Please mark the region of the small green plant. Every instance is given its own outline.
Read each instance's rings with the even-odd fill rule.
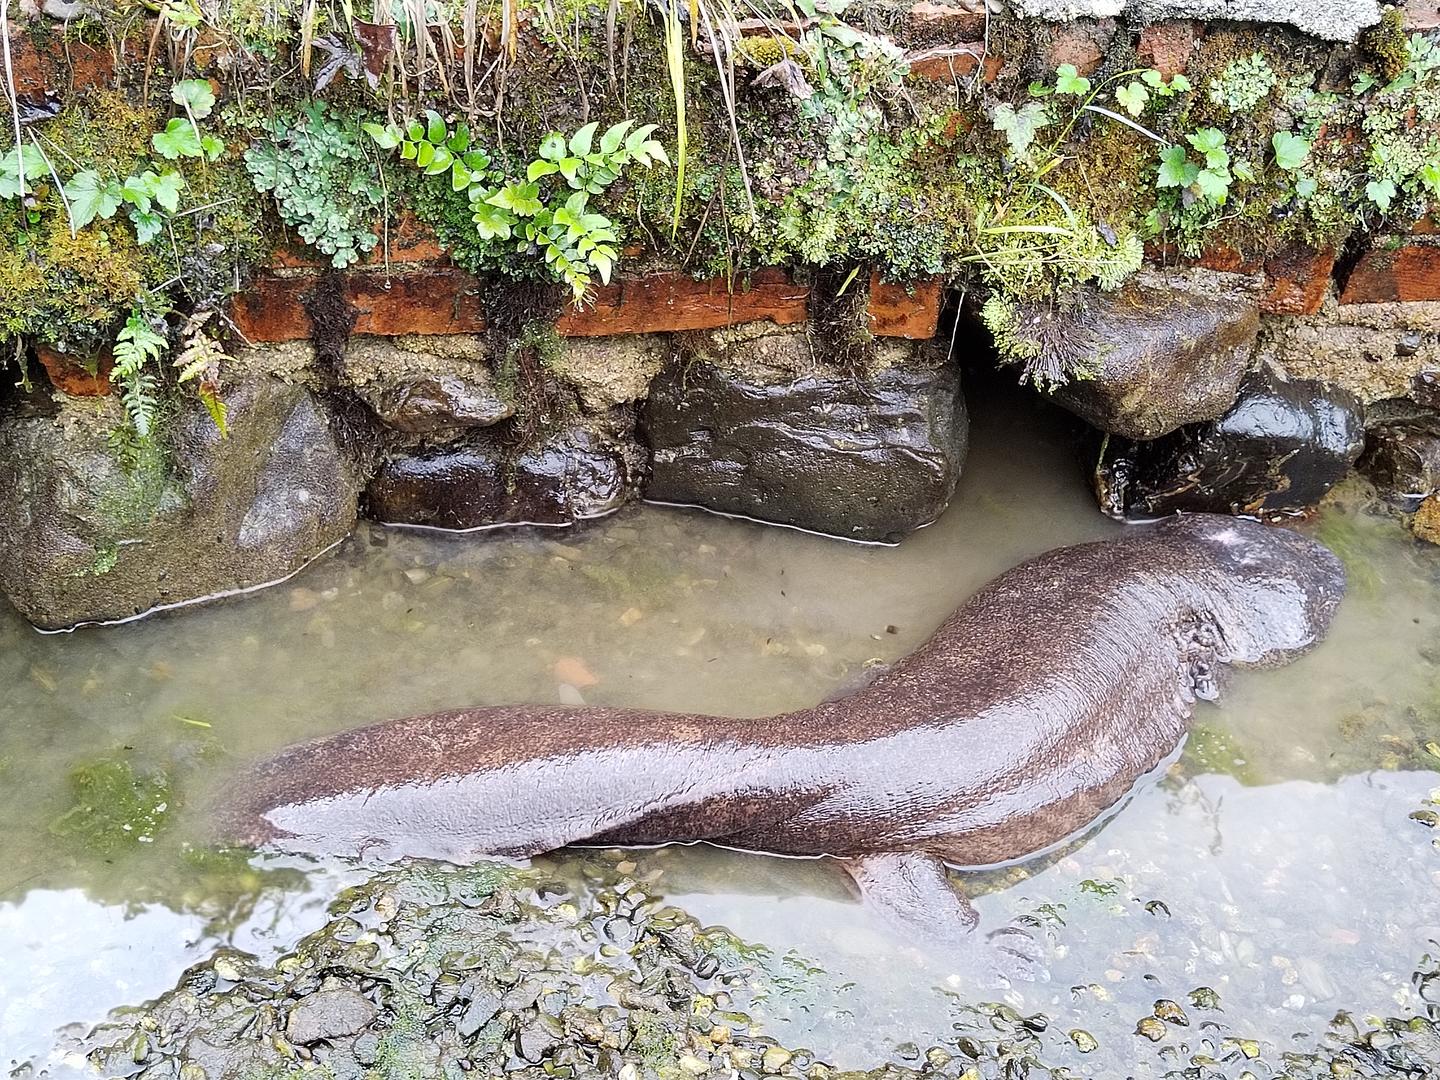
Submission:
[[[1117,88],[1115,92],[1116,101],[1131,117],[1139,117],[1154,100],[1169,98],[1191,90],[1191,85],[1184,74],[1176,74],[1167,81],[1159,70],[1147,69],[1139,73],[1139,78],[1130,80]]]
[[[1224,107],[1232,114],[1244,113],[1251,110],[1270,94],[1278,82],[1278,77],[1262,53],[1256,52],[1247,57],[1238,57],[1230,62],[1222,72],[1208,85],[1208,95],[1211,101]]]
[[[1395,78],[1381,86],[1377,77],[1368,71],[1358,75],[1354,86],[1355,94],[1368,96],[1362,127],[1369,141],[1364,190],[1367,201],[1385,215],[1403,201],[1415,217],[1424,211],[1427,200],[1440,199],[1440,137],[1435,132],[1440,119],[1440,44],[1417,32],[1406,39],[1406,59]]]
[[[597,123],[587,124],[568,137],[553,131],[541,141],[536,158],[528,163],[522,179],[507,176],[484,150],[474,144],[467,126],[452,128],[434,111],[406,125],[364,124],[364,129],[381,149],[398,150],[400,158],[431,177],[444,178],[454,192],[466,192],[476,233],[485,244],[508,245],[519,254],[539,255],[551,277],[569,286],[576,304],[583,302],[596,276],[607,283],[618,257],[618,232],[612,219],[590,208],[589,199],[605,192],[631,163],[645,166],[670,163],[663,145],[651,137],[656,125],[633,126],[633,120],[620,121],[600,135]]]
[[[15,198],[47,181],[57,184],[72,232],[84,228],[97,220],[110,220],[126,207],[139,244],[149,243],[163,231],[169,216],[176,214],[187,182],[175,168],[156,163],[151,167],[141,167],[125,175],[105,175],[96,167],[77,165],[67,181],[60,183],[60,169],[32,135],[32,141],[21,144],[19,152],[7,151],[0,160],[0,199]],[[210,115],[216,102],[213,92],[206,79],[181,80],[172,86],[171,99],[185,110],[187,117],[170,119],[166,129],[152,135],[151,148],[163,159],[196,158],[213,161],[225,150],[223,141],[201,130],[199,121]]]
[[[1178,189],[1183,199],[1207,201],[1216,206],[1223,205],[1233,179],[1230,169],[1231,159],[1227,149],[1225,134],[1216,128],[1204,128],[1187,135],[1186,142],[1200,157],[1199,163],[1191,155],[1190,149],[1179,144],[1166,147],[1161,153],[1161,161],[1156,183],[1160,189]]]
[[[119,389],[121,400],[136,438],[143,443],[152,437],[157,406],[158,377],[154,370],[168,346],[167,338],[156,331],[144,310],[138,307],[132,310],[116,339],[113,350],[114,362],[110,377]]]
[[[387,197],[376,163],[369,159],[359,117],[323,102],[312,102],[293,118],[278,118],[269,125],[266,138],[258,139],[244,153],[244,163],[258,192],[273,194],[282,220],[296,228],[303,241],[330,257],[332,265],[341,269],[357,262],[380,242],[372,226]]]

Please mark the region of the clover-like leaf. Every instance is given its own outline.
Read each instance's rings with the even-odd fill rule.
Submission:
[[[152,148],[162,157],[168,160],[175,160],[181,158],[197,158],[205,155],[200,139],[193,124],[186,118],[177,117],[169,120],[165,129],[152,135],[151,142]]]
[[[142,210],[137,207],[130,211],[130,219],[135,229],[137,242],[141,245],[147,244],[160,235],[164,227],[164,218],[158,214]]]
[[[1144,84],[1137,80],[1133,80],[1118,88],[1115,95],[1118,103],[1133,117],[1138,117],[1144,110],[1149,101],[1150,95]]]
[[[63,191],[75,228],[82,228],[98,218],[108,219],[114,216],[122,202],[122,189],[118,181],[104,179],[96,170],[87,169],[76,173],[64,187]]]
[[[567,146],[564,136],[556,131],[544,136],[539,146],[539,155],[542,159],[550,161],[557,161],[566,155]]]
[[[1382,213],[1388,212],[1398,192],[1395,184],[1389,179],[1367,182],[1366,195]]]
[[[1073,95],[1082,97],[1089,93],[1091,86],[1090,80],[1078,74],[1077,68],[1072,64],[1061,64],[1056,71],[1056,93]]]
[[[1229,173],[1223,170],[1207,168],[1198,173],[1194,182],[1196,190],[1202,195],[1217,203],[1224,203],[1231,180]]]
[[[173,170],[166,170],[155,177],[151,184],[152,194],[156,202],[167,211],[172,213],[177,212],[180,192],[184,190],[186,181],[181,174]],[[155,176],[147,171],[147,176]]]
[[[1185,188],[1194,182],[1199,172],[1199,167],[1189,160],[1186,148],[1179,145],[1172,145],[1161,151],[1161,163],[1157,179],[1157,185],[1162,188]]]
[[[179,81],[172,86],[171,97],[175,103],[183,106],[191,117],[197,120],[207,118],[211,113],[216,103],[215,94],[209,80],[196,78]]]
[[[1272,145],[1275,152],[1276,164],[1283,170],[1294,171],[1300,168],[1307,158],[1312,148],[1311,143],[1303,137],[1287,132],[1279,131],[1272,136]]]

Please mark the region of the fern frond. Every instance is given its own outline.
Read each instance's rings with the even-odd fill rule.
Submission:
[[[151,326],[141,309],[135,308],[118,335],[113,349],[114,363],[110,378],[121,390],[120,397],[137,437],[143,441],[149,438],[153,430],[157,407],[156,393],[158,384],[155,374],[147,370],[148,365],[158,363],[167,345],[166,339]]]

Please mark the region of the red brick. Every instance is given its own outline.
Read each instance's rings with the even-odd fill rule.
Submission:
[[[596,289],[593,302],[580,311],[569,306],[556,324],[561,336],[599,336],[717,328],[767,319],[779,325],[801,323],[807,318],[808,287],[793,283],[783,271],[767,270],[752,274],[745,287],[730,291],[724,278],[699,281],[677,274],[659,274],[621,280]]]
[[[968,78],[983,64],[981,77],[984,82],[991,83],[995,81],[1004,65],[1003,58],[996,53],[987,53],[983,41],[929,49],[908,54],[906,58],[912,76],[934,81],[948,81],[961,78]]]
[[[34,38],[23,25],[11,22],[8,28],[12,52],[11,56],[16,93],[24,95],[40,94],[47,90],[63,93],[67,91],[110,84],[114,77],[114,61],[109,49],[66,38],[62,31],[54,30],[46,37],[44,46],[37,48]],[[122,39],[119,47],[123,49],[130,43]]]
[[[784,326],[806,321],[809,290],[778,269],[758,271],[732,292],[723,278],[697,281],[681,274],[663,273],[622,279],[598,288],[583,310],[568,305],[556,323],[563,336],[584,337],[710,329],[765,320]],[[485,282],[454,268],[428,267],[389,274],[361,270],[344,276],[344,296],[358,310],[354,333],[384,336],[479,333],[486,328],[481,298]],[[317,273],[260,273],[231,303],[231,319],[248,341],[259,343],[306,339],[313,333],[304,302],[321,278]],[[872,280],[871,321],[876,335],[922,339],[935,335],[943,289],[938,278],[916,284],[913,291]]]
[[[384,336],[411,334],[432,335],[478,333],[486,327],[480,296],[481,281],[463,271],[448,269],[408,271],[391,275],[376,273],[349,274],[346,281],[346,297],[360,312],[353,333]]]
[[[34,347],[35,356],[45,370],[52,385],[61,392],[75,397],[99,397],[111,394],[112,385],[109,376],[114,363],[109,349],[104,350],[97,358],[96,370],[93,374],[76,358],[49,345],[36,343]]]
[[[311,336],[312,327],[302,301],[318,281],[317,275],[284,276],[262,273],[254,276],[244,289],[231,299],[230,319],[240,334],[250,343],[268,343],[307,339]]]
[[[1168,79],[1187,70],[1191,55],[1199,38],[1199,29],[1194,22],[1187,20],[1168,20],[1150,24],[1141,31],[1137,48],[1137,58],[1140,64],[1156,69]]]
[[[1265,314],[1309,315],[1319,311],[1328,290],[1336,259],[1336,252],[1332,249],[1313,249],[1295,248],[1272,255],[1265,261],[1266,291],[1261,301],[1261,309]]]
[[[1340,301],[1345,304],[1387,302],[1440,301],[1440,247],[1409,244],[1393,249],[1372,249],[1364,254],[1347,279]]]
[[[878,336],[925,340],[934,337],[938,328],[943,286],[939,278],[930,278],[909,287],[881,281],[878,274],[872,274],[869,299],[870,330]]]

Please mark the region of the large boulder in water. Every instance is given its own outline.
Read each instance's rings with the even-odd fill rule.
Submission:
[[[633,438],[633,415],[619,408],[602,424],[576,423],[516,446],[508,431],[484,430],[459,441],[440,445],[398,446],[390,449],[366,491],[367,514],[383,523],[457,530],[468,530],[508,524],[566,525],[610,513],[634,496],[643,467],[643,452]]]
[[[111,437],[122,419],[116,402],[62,405],[55,415],[15,412],[0,420],[0,587],[29,621],[46,630],[128,618],[158,608],[247,589],[286,577],[348,534],[355,520],[362,470],[338,434],[345,426],[308,389],[264,375],[246,374],[225,389],[229,434],[224,439],[197,400],[183,404],[154,449],[117,448]]]
[[[956,369],[929,345],[897,341],[877,342],[866,370],[850,372],[818,362],[805,332],[758,325],[686,337],[680,358],[657,377],[642,415],[642,433],[652,450],[652,474],[644,493],[649,500],[707,508],[855,540],[892,542],[939,517],[953,494],[967,451],[968,422]]]
[[[1062,302],[1015,306],[1011,326],[1005,329],[1011,356],[1031,356],[1023,361],[1027,377],[1048,388],[1054,401],[1100,430],[1134,440],[1154,440],[1187,424],[1216,419],[1234,403],[1260,329],[1258,302],[1243,278],[1201,271],[1143,271],[1115,293],[1088,286]]]
[[[1365,445],[1362,410],[1355,396],[1328,384],[1306,380],[1283,382],[1266,370],[1249,375],[1232,409],[1215,422],[1191,425],[1156,441],[1127,444],[1113,440],[1096,474],[1101,508],[1116,518],[1147,519],[1182,511],[1262,515],[1303,511],[1314,506],[1355,462]]]

